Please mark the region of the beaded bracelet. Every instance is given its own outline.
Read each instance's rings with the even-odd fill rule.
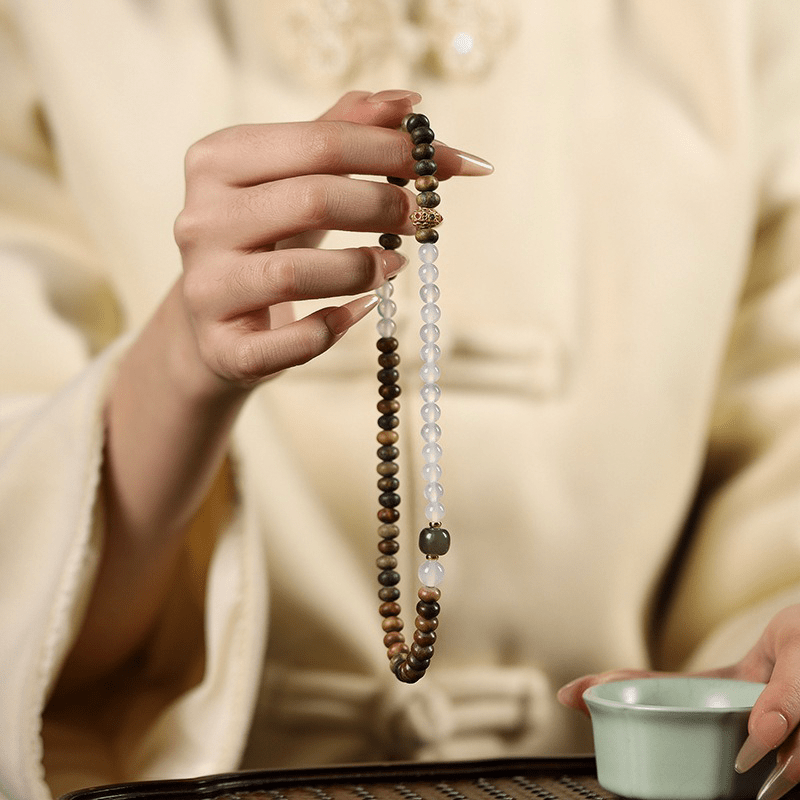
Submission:
[[[439,297],[437,259],[438,226],[443,219],[435,208],[440,204],[433,134],[427,116],[412,113],[403,120],[402,127],[412,138],[418,209],[411,216],[419,246],[422,311],[421,339],[422,429],[427,527],[419,534],[419,548],[425,558],[418,571],[420,583],[413,641],[409,647],[402,632],[398,563],[399,510],[398,447],[399,378],[395,315],[396,305],[392,299],[393,285],[389,280],[376,291],[380,299],[378,306],[379,393],[378,474],[379,504],[378,583],[384,640],[392,671],[401,682],[414,683],[423,677],[431,661],[437,636],[440,590],[444,569],[438,559],[449,551],[450,534],[442,525],[445,510],[442,503],[440,427],[439,386],[440,369],[437,362],[441,353],[438,345],[440,308],[436,303]],[[384,249],[397,249],[403,240],[397,234],[382,234],[378,242]],[[389,182],[404,186],[409,181],[389,177]]]

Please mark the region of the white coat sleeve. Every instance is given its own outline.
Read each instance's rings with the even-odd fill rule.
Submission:
[[[60,667],[80,626],[93,583],[103,538],[101,493],[105,403],[117,365],[132,335],[123,333],[115,292],[61,180],[43,109],[20,43],[0,1],[0,241],[0,631],[0,796],[42,800],[82,786],[155,777],[180,777],[235,768],[244,744],[258,680],[265,629],[262,564],[252,551],[255,526],[242,524],[220,482],[200,511],[188,536],[185,559],[158,627],[146,651],[91,695],[68,700],[55,693]]]

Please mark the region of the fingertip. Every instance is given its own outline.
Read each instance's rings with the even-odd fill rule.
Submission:
[[[408,101],[411,105],[415,105],[421,102],[422,96],[417,91],[397,89],[395,90],[383,90],[372,94],[365,98],[365,102],[376,104],[385,102]]]
[[[324,318],[325,324],[334,336],[340,337],[351,327],[370,312],[378,303],[381,299],[373,293],[352,301],[342,306],[332,309]]]

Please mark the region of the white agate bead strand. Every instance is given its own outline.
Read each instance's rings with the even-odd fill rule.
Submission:
[[[440,293],[437,283],[439,273],[436,264],[438,249],[435,244],[427,243],[420,246],[418,253],[420,259],[419,276],[421,281],[420,296],[422,300],[420,337],[423,343],[420,352],[422,363],[420,374],[422,381],[421,395],[422,399],[421,415],[423,423],[421,430],[423,464],[422,475],[425,481],[424,494],[426,500],[425,513],[429,526],[420,533],[419,546],[426,559],[419,568],[419,579],[424,587],[439,587],[444,577],[444,568],[438,558],[449,550],[449,534],[441,525],[446,511],[441,500],[443,494],[441,465],[442,449],[439,443],[441,429],[438,423],[441,411],[438,403],[441,393],[439,382],[441,371],[438,365],[441,351],[437,342],[439,335],[438,321],[441,315],[440,309],[437,303]]]

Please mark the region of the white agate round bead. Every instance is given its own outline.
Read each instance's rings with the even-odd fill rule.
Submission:
[[[419,581],[424,586],[433,588],[438,586],[443,582],[445,571],[438,559],[424,561],[420,566],[418,572]]]
[[[441,318],[441,309],[436,303],[426,303],[422,306],[421,313],[421,317],[424,323],[435,323]],[[390,300],[386,301],[381,301],[381,304],[385,302],[395,304]]]
[[[437,383],[441,376],[441,370],[435,363],[425,363],[420,369],[420,377],[425,384],[432,384]]]
[[[445,509],[441,502],[436,501],[428,504],[425,510],[425,516],[431,523],[440,522],[444,519]]]
[[[378,335],[384,338],[393,337],[396,332],[396,324],[393,319],[385,318],[380,318],[376,326]]]
[[[421,261],[425,263],[431,263],[437,260],[439,253],[438,249],[434,243],[424,243],[418,249],[418,256]]]
[[[439,287],[434,282],[429,284],[423,284],[419,291],[420,298],[424,303],[435,302],[439,299],[440,295]]]
[[[437,325],[431,323],[427,323],[420,328],[420,338],[427,343],[432,343],[438,341],[440,334],[440,330]]]
[[[424,402],[429,403],[436,403],[441,397],[441,387],[434,383],[435,384],[426,384],[421,387],[420,394]]]
[[[441,429],[439,425],[435,423],[425,423],[421,428],[421,436],[425,442],[437,442],[441,436]]]
[[[440,407],[435,403],[424,403],[421,408],[421,415],[424,422],[436,422],[439,420],[441,413]]]
[[[394,287],[393,282],[387,281],[375,290],[378,297],[385,299],[391,298],[394,292]]]
[[[426,463],[437,463],[441,458],[443,454],[441,446],[435,442],[429,442],[424,445],[422,449],[422,455]]]
[[[421,473],[424,480],[428,483],[439,481],[442,476],[442,467],[437,463],[427,463],[422,466]]]
[[[425,263],[419,268],[418,272],[420,280],[425,284],[431,284],[437,282],[439,275],[439,270],[433,263]]]

